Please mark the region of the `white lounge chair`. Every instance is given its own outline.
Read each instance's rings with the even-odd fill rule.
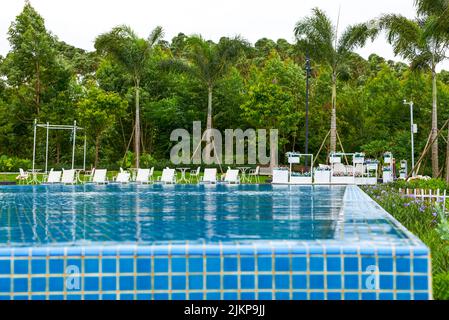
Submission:
[[[122,171],[118,173],[117,177],[115,178],[115,182],[117,183],[126,184],[130,182],[130,173],[127,172],[122,170]]]
[[[206,183],[213,184],[217,183],[217,169],[206,169],[205,168],[203,177],[201,179],[201,183]]]
[[[175,169],[169,169],[167,168],[163,170],[162,174],[163,175],[158,177],[158,181],[165,184],[175,184],[176,182],[176,176]]]
[[[152,183],[154,179],[154,168],[153,166],[150,170],[149,177],[149,181]]]
[[[62,172],[60,171],[55,171],[52,169],[51,169],[48,175],[46,183],[49,184],[56,184],[61,183],[61,178]]]
[[[355,167],[355,173],[354,171],[355,176],[359,177],[363,177],[365,174],[365,166],[362,164],[356,164]]]
[[[149,169],[138,169],[136,180],[135,182],[141,184],[146,184],[150,183],[150,176],[151,170]]]
[[[257,183],[261,182],[260,181],[260,166],[257,166],[256,169],[250,170],[249,174],[248,175],[249,182],[252,182],[253,177],[255,179],[253,180]]]
[[[62,177],[61,182],[63,184],[76,184],[75,170],[71,169],[72,170],[65,170],[63,169]]]
[[[17,181],[18,179],[20,183],[20,181],[26,182],[28,180],[29,176],[29,174],[21,168],[19,168],[19,174],[16,178]]]
[[[346,168],[343,164],[339,163],[334,163],[333,166],[333,175],[336,176],[345,176],[347,173]]]
[[[191,170],[190,174],[190,178],[189,182],[191,183],[193,178],[197,180],[197,182],[199,182],[201,170],[201,167],[199,167],[195,170]]]
[[[107,175],[107,170],[105,169],[95,169],[92,180],[93,183],[98,184],[108,184]]]
[[[229,169],[228,170],[224,176],[223,178],[223,182],[230,184],[239,184],[240,182],[239,174],[239,170],[235,170]]]

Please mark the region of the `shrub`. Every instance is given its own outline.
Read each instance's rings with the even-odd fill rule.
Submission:
[[[19,167],[25,170],[30,169],[31,169],[32,165],[32,161],[26,159],[22,159],[15,157],[11,157],[11,158],[5,155],[1,155],[3,156],[0,156],[0,172],[15,172],[19,171]]]

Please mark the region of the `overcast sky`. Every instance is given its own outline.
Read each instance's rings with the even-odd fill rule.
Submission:
[[[96,36],[119,24],[128,24],[145,38],[155,26],[160,25],[164,28],[166,41],[180,32],[187,34],[199,34],[208,39],[217,40],[222,36],[233,36],[239,34],[253,43],[263,37],[274,39],[283,38],[293,43],[293,29],[296,22],[303,17],[309,15],[312,7],[319,7],[325,10],[336,23],[339,9],[341,5],[340,31],[350,24],[367,21],[384,13],[400,13],[410,18],[415,17],[414,0],[378,0],[374,1],[354,0],[162,0],[158,1],[142,0],[31,0],[32,4],[45,19],[47,28],[64,41],[75,46],[93,51],[93,43]],[[0,54],[5,55],[8,51],[7,30],[13,20],[22,10],[24,0],[0,0]],[[372,53],[376,53],[388,59],[393,59],[394,55],[390,47],[382,37],[358,51],[365,58]],[[449,63],[445,63],[444,68],[449,70]]]

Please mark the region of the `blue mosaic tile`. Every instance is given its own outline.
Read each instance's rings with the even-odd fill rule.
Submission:
[[[138,276],[136,286],[137,286],[137,290],[145,291],[146,290],[151,290],[151,278],[148,276]]]
[[[43,259],[33,259],[31,262],[31,272],[34,274],[45,274],[46,272],[46,267],[47,261]]]
[[[105,291],[115,291],[117,288],[116,280],[117,282],[117,280],[115,276],[104,276],[103,275],[101,284],[102,286],[102,290]]]
[[[214,258],[207,257],[206,262],[206,268],[207,272],[219,272],[221,268],[221,262],[220,258],[218,258],[212,257]]]
[[[359,279],[358,275],[345,275],[344,278],[344,283],[345,289],[358,289],[359,287]]]
[[[84,290],[87,291],[99,291],[99,278],[97,277],[86,277],[84,280]]]
[[[259,272],[273,271],[272,270],[272,261],[271,257],[258,257],[257,260],[257,268]]]
[[[49,290],[53,292],[60,292],[64,290],[64,278],[60,277],[50,277],[49,280]]]
[[[187,271],[186,266],[186,258],[184,257],[180,258],[172,258],[171,261],[171,271],[174,273],[184,273]]]
[[[272,288],[272,284],[273,280],[271,275],[258,275],[258,288],[261,289],[270,289]]]
[[[85,273],[98,273],[99,271],[99,260],[97,259],[85,259],[84,262],[84,269]]]
[[[358,258],[347,257],[345,258],[344,259],[344,271],[347,272],[357,272],[357,271],[359,268],[358,262],[359,264]]]
[[[255,297],[255,293],[253,292],[242,292],[241,295],[241,300],[246,301],[244,300],[248,301],[251,301],[256,299]]]
[[[411,268],[411,263],[410,258],[397,258],[396,261],[396,271],[400,273],[409,273]]]
[[[34,292],[44,292],[46,289],[46,278],[32,278],[31,281],[31,291]]]
[[[344,300],[348,300],[352,301],[356,300],[360,300],[359,294],[358,293],[350,292],[345,292],[344,295]]]
[[[166,276],[154,276],[154,289],[157,290],[168,290],[168,277]]]
[[[240,284],[241,282],[241,289],[255,289],[255,275],[241,275]]]
[[[233,292],[225,292],[224,295],[224,299],[227,300],[237,300],[238,298],[238,297],[237,293]]]
[[[230,272],[237,271],[238,269],[238,262],[237,258],[225,257],[224,260],[224,271],[226,272]]]
[[[174,300],[186,300],[186,294],[184,293],[173,293],[171,299]]]
[[[342,300],[342,294],[338,292],[329,292],[327,295],[327,299],[330,300]]]
[[[155,293],[154,296],[154,300],[167,300],[169,299],[169,295],[164,293]]]
[[[292,284],[293,288],[298,289],[307,289],[307,277],[304,275],[293,275],[292,280]]]
[[[310,298],[313,300],[325,300],[325,296],[323,292],[311,292],[310,294]]]
[[[208,292],[206,296],[207,298],[207,300],[220,300],[221,298],[221,296],[219,292]],[[193,297],[192,300],[194,300]]]
[[[286,292],[276,292],[275,295],[275,299],[278,300],[290,300],[290,294]]]
[[[242,257],[240,261],[241,265],[241,271],[244,272],[251,272],[255,271],[255,258],[253,257]]]
[[[203,272],[203,265],[204,261],[203,258],[189,258],[188,262],[188,266],[189,272]]]
[[[288,257],[276,257],[275,260],[275,271],[279,272],[283,272],[290,271],[290,258]]]
[[[208,290],[215,289],[220,289],[221,284],[220,283],[220,276],[211,275],[207,275],[209,276],[206,276],[206,285]]]
[[[290,277],[287,275],[276,275],[275,278],[275,288],[278,289],[289,289],[290,285]]]
[[[293,292],[293,300],[307,300],[308,298],[307,292]]]
[[[0,293],[3,293],[10,292],[11,288],[11,279],[9,278],[0,278]]]
[[[168,258],[164,258],[158,257],[154,259],[154,272],[157,273],[167,273],[168,271],[169,262]]]
[[[15,278],[14,280],[13,278],[14,291],[17,292],[28,292],[28,279],[26,278]]]
[[[323,272],[324,270],[324,258],[322,257],[311,257],[309,261],[310,265],[310,271],[315,272]]]
[[[266,300],[270,301],[268,300],[273,300],[272,292],[259,292],[259,300],[263,300],[262,301]]]
[[[49,260],[49,272],[52,274],[60,274],[64,273],[64,260],[60,259],[53,259]]]
[[[186,276],[172,276],[171,282],[172,288],[172,290],[185,290],[186,288],[186,284],[187,280]]]
[[[413,260],[413,269],[414,273],[427,273],[428,271],[428,267],[429,263],[427,259],[416,258],[414,259]]]
[[[13,269],[14,274],[28,274],[29,261],[27,260],[14,260],[14,271]]]
[[[324,275],[310,275],[310,288],[313,289],[324,289]]]
[[[189,289],[194,290],[202,290],[203,288],[203,276],[195,275],[191,275],[188,277],[189,285]]]
[[[223,287],[225,290],[228,289],[237,289],[238,287],[238,277],[235,275],[224,275],[223,280]]]
[[[380,272],[393,272],[393,260],[390,256],[390,258],[380,258],[378,259],[379,263],[378,267],[379,265]]]
[[[10,274],[11,272],[11,264],[10,260],[0,260],[0,274]]]
[[[116,259],[114,258],[103,258],[101,263],[102,267],[102,273],[116,273],[117,271]]]
[[[399,290],[410,290],[411,286],[411,279],[410,275],[405,276],[399,275],[397,276],[396,277],[396,284],[397,282],[396,289]]]
[[[134,288],[134,278],[131,276],[120,276],[119,281],[119,290],[126,291],[133,290]]]
[[[151,271],[151,259],[147,258],[138,258],[136,264],[137,272],[140,273],[150,273]]]
[[[394,285],[394,283],[393,276],[389,275],[380,275],[380,289],[385,290],[392,290]]]
[[[342,287],[342,276],[340,275],[327,275],[327,288],[330,289],[341,289]]]

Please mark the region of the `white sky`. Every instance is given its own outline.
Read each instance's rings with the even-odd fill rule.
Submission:
[[[222,36],[233,36],[239,34],[253,43],[263,37],[274,39],[283,38],[293,43],[293,29],[296,22],[303,17],[310,14],[310,9],[314,7],[322,7],[336,22],[339,8],[341,4],[340,30],[353,23],[364,22],[385,13],[400,13],[410,18],[415,17],[414,0],[378,0],[374,1],[356,0],[189,0],[162,0],[156,1],[141,0],[31,0],[31,3],[45,19],[47,28],[64,41],[75,46],[93,51],[93,43],[96,36],[119,24],[128,24],[142,36],[146,37],[155,26],[160,25],[164,28],[166,41],[180,32],[187,34],[199,34],[208,39],[217,40]],[[0,0],[0,54],[4,56],[8,52],[7,29],[22,9],[25,0]],[[372,53],[376,53],[388,59],[394,59],[394,53],[382,37],[358,51],[365,59]],[[449,70],[449,63],[445,63],[444,68]]]

